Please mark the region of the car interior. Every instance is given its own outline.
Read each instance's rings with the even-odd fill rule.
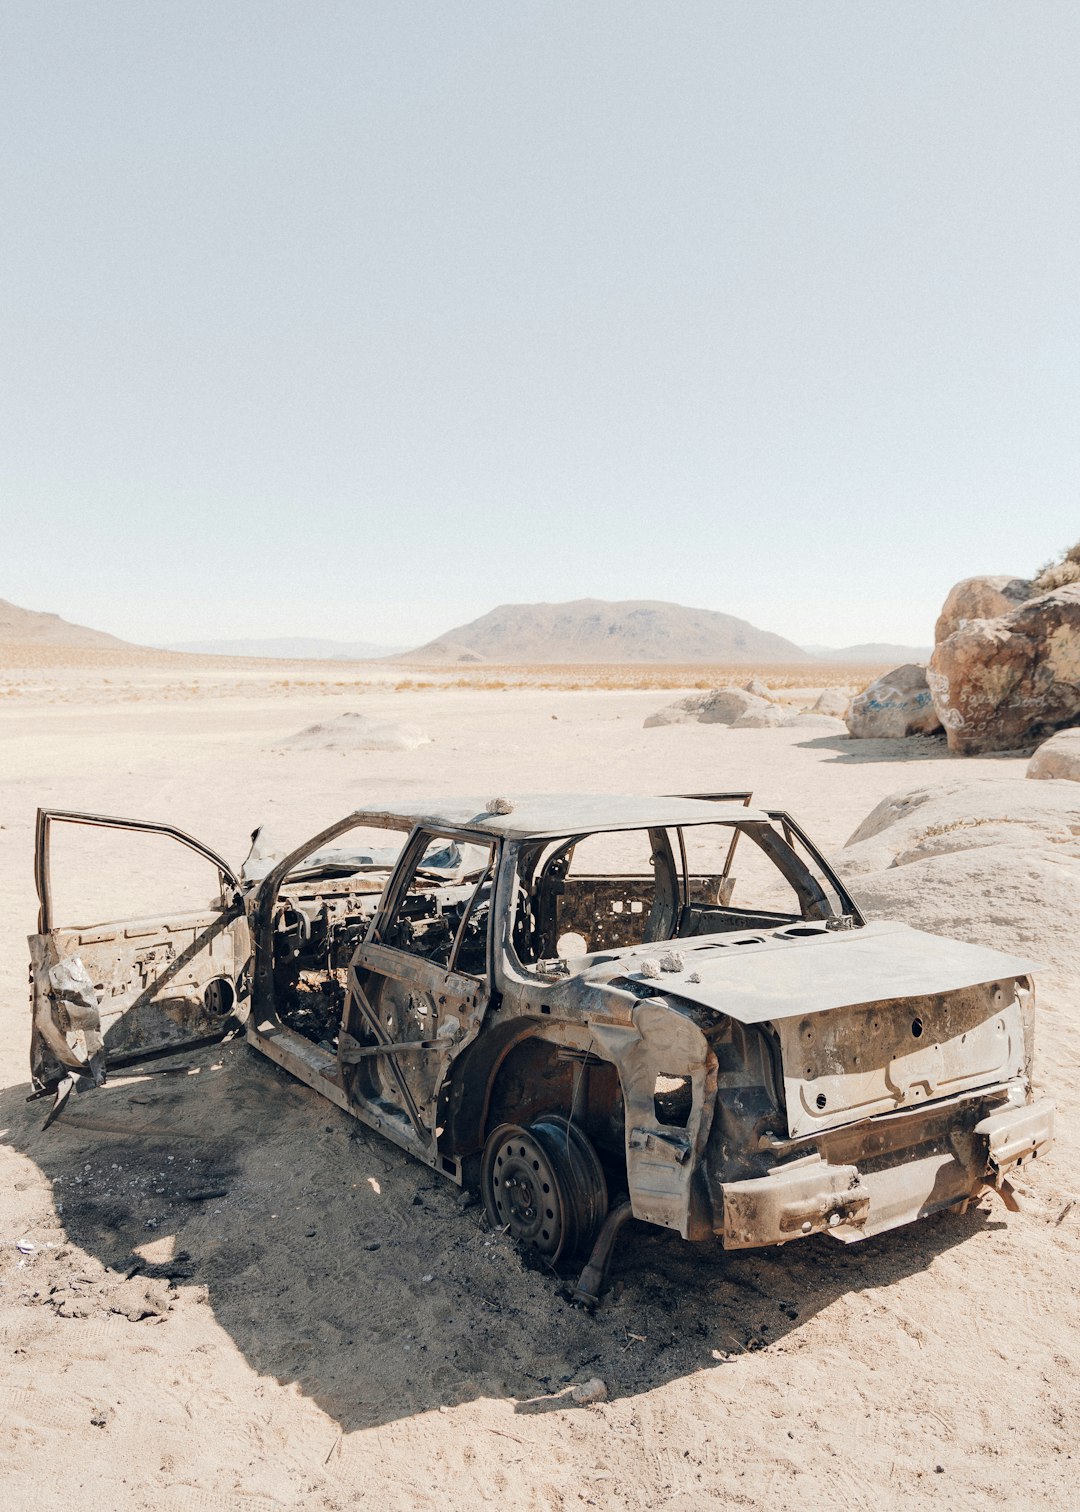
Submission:
[[[646,943],[775,928],[804,920],[825,920],[837,911],[825,888],[785,834],[762,820],[599,832],[524,843],[517,850],[518,882],[511,933],[512,948],[523,968],[542,975],[551,963]],[[371,928],[397,859],[382,833],[383,850],[337,851],[308,859],[286,878],[275,908],[274,973],[277,1010],[282,1021],[330,1051],[336,1049],[349,962]],[[494,882],[494,846],[432,835],[407,880],[399,884],[393,913],[382,923],[379,943],[467,975],[482,976],[486,968],[488,925]]]

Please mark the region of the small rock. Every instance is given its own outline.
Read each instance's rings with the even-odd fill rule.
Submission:
[[[684,970],[684,961],[682,955],[675,951],[669,951],[659,958],[659,965],[660,971],[668,973],[678,973]]]
[[[658,978],[660,974],[660,970],[656,962],[647,959],[641,963],[638,974],[642,977],[648,979],[653,979]]]
[[[513,812],[513,803],[505,797],[497,797],[489,800],[485,806],[486,813],[493,816],[500,815],[508,815]]]
[[[91,1307],[88,1300],[72,1296],[61,1298],[56,1309],[60,1316],[73,1319],[85,1319],[91,1316]]]
[[[594,1378],[574,1386],[571,1391],[572,1400],[578,1405],[585,1406],[597,1404],[607,1400],[608,1396],[608,1389],[605,1383],[599,1378]]]

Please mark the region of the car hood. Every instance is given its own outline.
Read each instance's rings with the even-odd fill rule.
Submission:
[[[818,925],[798,925],[775,931],[704,937],[636,948],[586,970],[586,980],[598,986],[624,981],[688,1000],[748,1024],[880,1001],[948,992],[998,980],[1026,976],[1036,969],[1032,962],[999,951],[922,932],[899,922],[881,921],[850,930],[830,931]]]

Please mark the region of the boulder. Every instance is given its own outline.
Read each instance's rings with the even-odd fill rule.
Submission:
[[[757,697],[772,701],[774,697],[771,689],[765,684],[761,678],[755,675],[750,678],[743,686],[744,691],[748,692]]]
[[[785,724],[804,729],[813,729],[827,731],[846,736],[848,734],[847,727],[843,718],[815,712],[813,709],[799,711],[795,716],[790,716],[785,719]]]
[[[665,706],[646,717],[643,723],[644,729],[676,724],[686,724],[699,722],[707,695],[701,694],[686,697]]]
[[[935,709],[947,733],[949,749],[961,755],[1019,748],[1067,726],[1080,723],[1080,582],[1039,595],[999,617],[968,622],[935,646],[928,677]]]
[[[1060,731],[1038,747],[1027,766],[1026,777],[1036,779],[1062,779],[1080,782],[1080,727]]]
[[[775,704],[767,703],[761,708],[751,708],[739,715],[732,723],[731,729],[751,729],[774,728],[794,723],[793,717]]]
[[[658,710],[644,720],[645,729],[664,725],[698,723],[726,725],[734,729],[755,729],[793,727],[841,732],[845,729],[842,720],[822,713],[817,709],[796,711],[737,687],[724,687],[705,693],[690,695]]]
[[[672,724],[681,724],[699,722],[732,725],[743,715],[753,711],[767,710],[773,707],[766,700],[737,687],[724,687],[684,698],[664,707],[645,719],[644,728],[650,728]]]
[[[754,712],[763,712],[775,708],[768,701],[743,689],[732,687],[726,687],[710,691],[699,717],[702,723],[714,723],[733,725],[741,716]]]
[[[898,739],[913,735],[933,734],[941,730],[941,720],[935,710],[925,668],[915,664],[906,664],[878,678],[853,698],[846,715],[847,728],[853,737]]]
[[[1080,969],[1080,817],[1080,786],[1067,782],[1029,782],[1020,777],[974,779],[952,775],[890,795],[875,807],[833,859],[859,905],[869,917],[899,919],[921,929],[1017,953],[1044,969],[1036,984],[1066,991],[1071,1003]]]
[[[1035,590],[1031,581],[1006,575],[973,577],[958,582],[950,591],[935,626],[935,644],[939,643],[972,620],[994,618],[1011,612],[1030,597]]]
[[[841,720],[845,719],[851,701],[848,694],[839,689],[827,688],[821,692],[810,711],[814,714],[827,716]]]

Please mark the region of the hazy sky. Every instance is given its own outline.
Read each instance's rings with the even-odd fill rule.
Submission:
[[[655,597],[732,612],[801,642],[926,641],[947,587],[976,571],[1029,571],[1080,535],[1080,6],[1067,3],[786,3],[391,1],[39,3],[5,6],[0,41],[0,365],[0,595],[141,641],[290,633],[414,643],[506,600]]]

